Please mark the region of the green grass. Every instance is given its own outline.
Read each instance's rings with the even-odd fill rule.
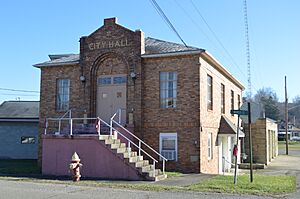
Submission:
[[[166,173],[168,178],[177,177],[182,175],[182,173],[178,172],[164,172]]]
[[[288,193],[296,191],[296,176],[275,176],[255,175],[253,179],[253,184],[249,182],[249,175],[242,175],[238,176],[236,189],[234,186],[233,181],[233,176],[217,176],[206,181],[201,183],[195,184],[190,186],[189,189],[193,191],[216,192],[237,193],[260,194],[277,194]]]
[[[40,174],[40,170],[37,163],[37,160],[18,160],[6,159],[4,160],[0,160],[0,174]]]
[[[300,142],[298,141],[289,141],[288,144],[289,149],[294,150],[300,150]],[[279,141],[278,144],[278,148],[281,149],[285,149],[286,146],[285,141]]]
[[[235,193],[244,194],[269,195],[276,195],[290,193],[296,191],[296,176],[274,176],[254,175],[254,182],[250,184],[248,175],[241,175],[243,176],[238,176],[237,185],[234,189],[233,180],[233,176],[217,176],[207,180],[188,186],[171,186],[155,184],[147,182],[131,182],[109,181],[87,180],[83,180],[75,183],[70,180],[58,180],[46,179],[11,177],[0,177],[1,180],[26,181],[30,181],[38,183],[49,183],[74,185],[75,184],[79,186],[102,187],[130,189],[134,190],[155,191],[185,191],[208,192]]]
[[[211,192],[239,193],[258,194],[278,194],[294,192],[296,189],[296,176],[273,176],[255,175],[253,184],[249,182],[249,175],[244,175],[238,176],[236,189],[233,184],[233,176],[222,176],[220,175],[189,186],[172,186],[162,185],[146,182],[134,182],[93,180],[84,180],[75,183],[67,179],[58,180],[53,178],[47,179],[43,179],[37,164],[37,160],[0,160],[0,173],[2,176],[0,179],[4,180],[23,181],[30,181],[40,183],[72,184],[83,186],[108,187],[151,191],[188,191]],[[8,177],[15,174],[16,175],[37,174],[38,178],[22,177]],[[166,172],[169,178],[175,178],[183,174],[176,172]]]

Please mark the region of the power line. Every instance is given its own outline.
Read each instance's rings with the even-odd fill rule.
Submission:
[[[4,93],[0,93],[0,95],[11,96],[36,96],[36,97],[40,95],[36,94],[31,94],[33,95],[29,94],[28,95],[26,94],[12,94]]]
[[[178,6],[189,18],[193,23],[200,31],[206,38],[209,42],[210,41],[213,46],[217,49],[219,47],[215,45],[215,44],[208,36],[201,27],[194,19],[186,10],[187,9],[185,9],[178,3],[179,2],[175,0],[175,2]],[[222,54],[224,53],[220,51]]]
[[[8,88],[0,88],[0,90],[11,91],[15,92],[19,92],[34,93],[41,93],[39,91],[25,90],[10,89]]]
[[[206,25],[210,31],[213,35],[216,40],[223,49],[228,56],[231,60],[234,65],[238,68],[242,75],[243,74],[246,78],[246,76],[238,65],[229,52],[225,47],[214,31],[212,29],[201,13],[199,9],[197,7],[192,0],[190,0],[191,3],[194,8],[203,21]]]
[[[188,47],[187,45],[182,38],[171,22],[165,14],[158,4],[155,0],[150,0],[150,1],[154,7],[155,9],[158,13],[163,19],[171,29],[177,36],[186,47]]]

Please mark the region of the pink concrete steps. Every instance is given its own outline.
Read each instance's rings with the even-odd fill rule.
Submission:
[[[114,136],[104,135],[100,135],[99,139],[100,141],[104,141],[106,145],[110,147],[110,149],[117,154],[121,154],[126,161],[133,167],[134,167],[139,174],[146,180],[153,181],[158,181],[167,178],[167,175],[162,173],[160,169],[154,169],[153,165],[149,165],[149,160],[144,160],[144,156],[138,156],[136,151],[131,151],[131,148],[127,147],[125,143],[121,143],[120,139],[115,139]]]

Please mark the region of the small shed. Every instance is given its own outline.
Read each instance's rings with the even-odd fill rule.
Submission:
[[[256,122],[251,124],[252,144],[253,158],[253,162],[255,163],[259,163],[267,165],[276,157],[278,156],[278,140],[277,125],[274,120],[272,120],[268,118],[260,118],[256,120]],[[248,156],[248,158],[245,162],[249,161],[249,137],[248,124],[245,124],[244,128],[245,136],[245,151]]]
[[[37,159],[38,155],[38,139],[39,105],[39,101],[4,101],[0,106],[0,138],[1,142],[0,153],[0,159]]]

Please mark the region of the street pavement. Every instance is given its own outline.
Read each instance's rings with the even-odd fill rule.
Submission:
[[[237,199],[241,198],[254,199],[261,198],[270,199],[275,197],[248,195],[229,194],[217,193],[184,192],[165,191],[159,192],[144,191],[121,189],[102,187],[93,187],[70,185],[43,183],[26,182],[18,181],[0,180],[0,199],[66,199],[70,198],[75,199],[83,199],[81,198],[92,199],[96,198],[105,199],[167,199],[171,198],[178,199],[191,199],[195,198],[212,199],[218,198],[225,199]],[[266,169],[260,170],[256,170],[255,173],[269,175],[295,175],[297,178],[297,192],[291,194],[276,196],[277,198],[300,199],[300,151],[290,151],[289,156],[283,155],[278,156]],[[201,181],[210,177],[210,175],[200,174],[187,174],[182,176],[168,179],[167,180],[154,183],[157,184],[179,186],[186,186]],[[278,154],[284,154],[284,151],[280,150]],[[147,182],[139,182],[143,184]]]
[[[210,193],[188,192],[169,192],[171,191],[157,192],[142,191],[121,189],[105,188],[88,187],[80,186],[66,185],[58,184],[50,184],[38,183],[26,182],[14,181],[0,180],[0,199],[70,199],[128,199],[197,199],[213,199],[217,198],[226,199],[237,199],[241,198],[254,199],[263,198],[268,199],[272,199],[272,197],[262,197],[250,195],[243,195],[222,194]]]

